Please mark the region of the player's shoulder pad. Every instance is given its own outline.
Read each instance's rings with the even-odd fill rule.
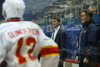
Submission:
[[[9,26],[12,26],[12,23],[3,23],[1,24],[0,25],[0,30],[4,29],[5,28],[9,28]]]
[[[40,28],[41,27],[37,24],[33,22],[29,21],[25,21],[23,22],[28,23],[32,25],[33,26]]]

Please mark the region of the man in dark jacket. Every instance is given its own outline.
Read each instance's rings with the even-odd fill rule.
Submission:
[[[96,43],[97,39],[98,29],[96,25],[95,24],[94,20],[92,19],[92,15],[93,15],[91,11],[87,10],[83,10],[81,13],[81,19],[83,26],[83,28],[80,34],[79,43],[79,50],[77,54],[76,61],[77,63],[79,58],[80,58],[80,62],[79,67],[96,67],[96,57],[95,56],[97,51],[96,50],[95,48],[94,50]]]
[[[66,57],[66,50],[65,52],[66,46],[66,34],[61,24],[60,23],[60,18],[55,17],[55,18],[52,19],[52,24],[54,28],[54,32],[53,32],[51,37],[53,41],[54,40],[58,45],[60,50],[60,56],[59,63],[58,67],[63,67],[63,61]]]

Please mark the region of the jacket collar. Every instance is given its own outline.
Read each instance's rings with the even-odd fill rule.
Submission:
[[[58,28],[54,28],[54,30],[59,30],[60,28],[60,26],[56,27]]]
[[[83,28],[84,28],[91,24],[91,23],[95,24],[94,20],[92,18],[91,20],[83,24]]]

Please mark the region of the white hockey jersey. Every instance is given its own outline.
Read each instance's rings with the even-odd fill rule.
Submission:
[[[4,23],[0,25],[0,64],[4,59],[7,63],[7,67],[57,67],[59,59],[59,51],[58,47],[55,42],[53,42],[50,38],[46,37],[42,30],[41,29],[38,25],[32,22],[26,21],[20,21],[18,22],[14,22]],[[39,62],[37,58],[37,57],[39,53],[42,57]]]

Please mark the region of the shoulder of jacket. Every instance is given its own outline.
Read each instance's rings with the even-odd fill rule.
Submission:
[[[93,24],[91,24],[87,27],[94,30],[98,30],[98,27],[96,25],[92,23]]]
[[[91,27],[94,28],[92,27],[97,28],[97,26],[93,23],[92,23],[87,27]]]
[[[61,35],[63,33],[65,33],[65,31],[62,27],[60,30]]]

